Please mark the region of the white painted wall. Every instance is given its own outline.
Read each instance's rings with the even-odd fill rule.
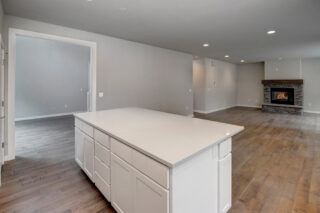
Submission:
[[[316,113],[320,113],[320,58],[314,58],[312,59],[302,59],[301,63],[302,73],[302,77],[304,80],[304,111],[309,112]]]
[[[15,96],[15,120],[27,119],[35,117],[48,116],[59,114],[64,114],[83,111],[87,111],[87,96],[89,80],[90,47],[82,46],[58,41],[22,36],[17,36],[16,41],[16,45]]]
[[[265,79],[269,80],[274,79],[300,79],[302,78],[301,65],[301,60],[299,59],[281,59],[283,60],[265,61]]]
[[[194,68],[196,68],[194,71],[194,80],[197,79],[197,84],[194,93],[197,104],[195,106],[195,112],[207,113],[231,107],[236,105],[237,74],[236,65],[230,63],[206,58],[194,61]]]
[[[245,64],[237,65],[238,78],[237,83],[237,104],[238,106],[261,107],[261,106],[263,102],[263,85],[261,82],[264,78],[264,63],[247,63],[249,64]]]

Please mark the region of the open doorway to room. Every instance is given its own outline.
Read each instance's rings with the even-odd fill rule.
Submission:
[[[90,47],[53,40],[18,35],[16,38],[15,55],[15,142],[16,157],[36,159],[58,160],[67,154],[72,155],[73,150],[72,131],[73,119],[72,114],[76,112],[81,112],[90,111],[89,90]]]
[[[91,42],[20,30],[10,29],[9,36],[8,92],[8,101],[7,132],[8,144],[5,151],[7,153],[6,160],[10,160],[15,158],[15,156],[30,157],[34,159],[58,160],[68,155],[73,159],[73,119],[72,114],[76,112],[95,111],[95,105],[96,87],[95,83],[96,55],[96,44]]]

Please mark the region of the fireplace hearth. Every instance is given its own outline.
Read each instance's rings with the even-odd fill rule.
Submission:
[[[264,85],[264,103],[262,106],[262,111],[275,112],[295,114],[301,114],[303,110],[303,79],[295,79],[293,80],[263,80],[262,82]]]

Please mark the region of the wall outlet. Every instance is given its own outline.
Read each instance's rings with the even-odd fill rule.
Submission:
[[[312,105],[312,103],[308,103],[308,106],[311,107]]]
[[[68,105],[66,104],[63,106],[66,108],[68,108]]]
[[[104,93],[103,92],[99,92],[99,94],[98,94],[101,99],[104,95]]]
[[[80,88],[80,91],[83,92],[83,88]]]

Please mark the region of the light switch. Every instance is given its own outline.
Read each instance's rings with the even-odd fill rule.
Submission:
[[[104,96],[104,93],[103,92],[99,92],[99,94],[98,94],[100,98]]]

